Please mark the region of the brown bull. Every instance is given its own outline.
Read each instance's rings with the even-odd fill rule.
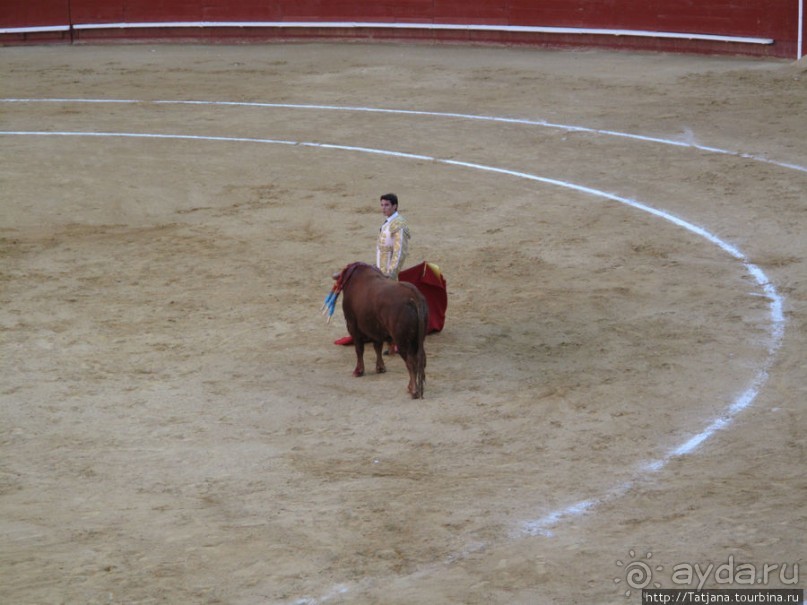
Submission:
[[[365,371],[363,356],[365,344],[371,341],[376,353],[376,371],[383,374],[386,370],[382,355],[383,343],[394,343],[400,356],[404,359],[410,378],[408,390],[413,398],[422,398],[424,390],[426,358],[424,340],[428,323],[428,306],[426,300],[417,288],[411,284],[397,281],[384,276],[376,267],[363,263],[354,263],[344,268],[338,276],[334,291],[344,293],[342,306],[349,334],[353,339],[358,361],[353,376],[362,376]]]

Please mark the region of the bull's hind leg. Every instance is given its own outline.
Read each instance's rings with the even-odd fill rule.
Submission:
[[[353,372],[353,377],[358,377],[363,376],[365,372],[365,368],[363,359],[364,349],[364,342],[358,338],[354,338],[354,343],[357,359],[357,363],[355,368]]]
[[[383,359],[382,351],[383,347],[383,343],[377,341],[373,343],[373,344],[376,355],[376,373],[382,373],[386,372],[386,368]]]
[[[410,352],[405,355],[400,355],[404,358],[410,379],[407,389],[413,399],[418,399],[423,396],[418,387],[417,376],[417,355]]]

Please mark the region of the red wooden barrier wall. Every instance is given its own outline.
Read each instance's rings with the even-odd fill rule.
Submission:
[[[805,0],[286,0],[0,0],[0,43],[60,41],[87,42],[118,39],[249,40],[333,38],[402,39],[561,46],[590,46],[714,53],[729,53],[795,58],[805,55],[805,44],[798,48],[805,23],[799,23],[800,6]],[[495,26],[525,26],[620,30],[772,39],[768,44],[641,35],[605,35],[601,32],[582,33],[477,29],[379,28],[380,23],[436,25],[456,24]],[[312,27],[276,27],[277,22],[311,22]],[[141,27],[145,23],[175,23],[173,27]],[[272,27],[244,27],[245,23],[272,23]],[[95,28],[100,24],[116,25],[109,28]],[[315,27],[318,21],[329,27]]]

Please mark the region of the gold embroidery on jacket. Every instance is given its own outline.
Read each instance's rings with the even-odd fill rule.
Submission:
[[[408,226],[404,218],[399,215],[384,223],[379,232],[377,243],[377,254],[376,263],[378,268],[386,275],[396,280],[398,273],[402,267],[408,252],[410,233]]]

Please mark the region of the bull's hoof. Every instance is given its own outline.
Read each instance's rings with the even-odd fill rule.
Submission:
[[[376,368],[376,372],[380,374],[380,373],[384,373],[387,371],[385,366],[377,366]]]
[[[360,377],[364,375],[364,370],[363,370],[358,369],[358,368],[353,371],[353,376],[356,377]]]

